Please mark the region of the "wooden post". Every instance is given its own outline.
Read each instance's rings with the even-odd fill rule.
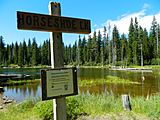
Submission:
[[[64,65],[63,60],[64,62],[63,55],[63,48],[62,33],[52,32],[50,33],[50,37],[51,53],[51,64],[52,68],[62,68]],[[53,100],[54,108],[53,106],[54,112],[54,120],[66,120],[66,101],[65,97],[59,97],[61,98],[57,98]],[[49,5],[49,14],[55,16],[61,16],[61,10],[60,3],[52,2],[50,2]]]
[[[122,95],[122,101],[124,110],[127,110],[131,111],[132,110],[130,101],[130,97],[129,96],[125,94],[126,95]]]

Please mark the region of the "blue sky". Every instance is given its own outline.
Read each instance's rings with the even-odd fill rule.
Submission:
[[[57,0],[53,2],[60,2],[61,6],[61,16],[80,18],[90,19],[91,21],[91,28],[92,32],[96,30],[102,30],[103,26],[108,26],[108,22],[109,23],[113,26],[114,24],[118,26],[120,33],[127,33],[130,20],[130,17],[138,17],[139,23],[143,25],[141,26],[149,29],[150,24],[154,14],[157,18],[158,23],[160,23],[160,1],[158,0],[98,0]],[[36,40],[39,45],[43,43],[43,41],[49,38],[49,33],[47,32],[31,31],[22,30],[18,30],[16,26],[17,22],[16,11],[22,11],[31,12],[35,13],[48,14],[48,5],[50,1],[51,0],[0,0],[0,35],[4,36],[4,41],[6,44],[15,43],[16,40],[19,44],[19,42],[23,42],[24,38],[27,42],[29,38],[37,37],[36,38]],[[69,44],[73,44],[78,38],[79,34],[73,34],[65,33],[67,34],[63,34],[63,42],[68,45]],[[85,35],[81,35],[82,37]]]

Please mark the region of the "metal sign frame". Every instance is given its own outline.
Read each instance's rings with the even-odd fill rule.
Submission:
[[[53,99],[58,98],[64,96],[68,96],[77,95],[78,93],[77,78],[77,71],[76,67],[72,67],[74,68],[65,68],[55,69],[41,70],[41,79],[42,93],[42,101],[45,100]],[[47,89],[47,72],[50,72],[48,71],[55,73],[53,72],[58,70],[58,71],[62,71],[62,72],[66,70],[71,70],[72,72],[72,76],[73,80],[72,78],[73,89],[72,87],[73,91],[74,92],[65,94],[63,93],[59,93],[59,95],[48,96],[47,93],[48,95],[49,89],[48,87]]]

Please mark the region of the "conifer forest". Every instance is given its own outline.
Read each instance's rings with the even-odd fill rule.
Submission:
[[[116,25],[114,26],[112,32],[109,27],[104,27],[104,31],[95,32],[87,37],[85,36],[83,37],[79,36],[73,45],[64,45],[64,65],[84,65],[89,66],[102,65],[123,66],[136,65],[140,66],[149,65],[160,65],[160,26],[157,22],[155,17],[153,16],[152,24],[151,25],[150,30],[141,27],[138,23],[137,18],[131,18],[130,23],[128,30],[128,34],[124,33],[120,34]],[[5,36],[0,36],[0,66],[8,66],[14,64],[22,67],[25,66],[49,65],[50,65],[50,40],[46,39],[41,45],[38,45],[34,36],[33,39],[28,39],[28,41],[23,40],[23,42],[17,43],[18,42],[7,44],[9,43],[5,43]]]

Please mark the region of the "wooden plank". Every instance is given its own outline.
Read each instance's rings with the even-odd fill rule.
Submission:
[[[17,11],[17,27],[18,29],[27,30],[45,31],[50,32],[59,32],[74,33],[85,34],[89,34],[91,31],[91,24],[90,20],[84,19],[75,18],[67,17],[55,16],[40,14],[35,13],[23,12]]]

